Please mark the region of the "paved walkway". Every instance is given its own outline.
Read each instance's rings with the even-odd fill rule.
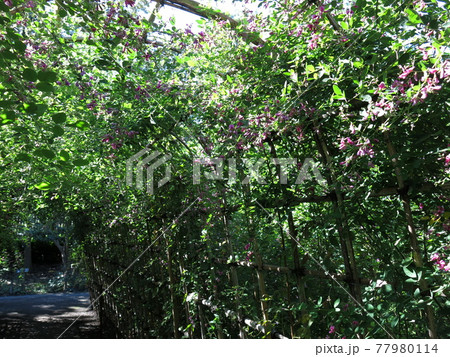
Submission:
[[[92,311],[85,311],[90,304],[89,293],[78,293],[62,294],[29,295],[0,297],[0,338],[56,338],[64,332],[74,320],[81,316],[77,321],[61,338],[104,338],[96,314]]]

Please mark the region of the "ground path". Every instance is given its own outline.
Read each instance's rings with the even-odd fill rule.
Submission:
[[[0,338],[57,338],[68,328],[71,323],[79,317],[77,321],[61,338],[103,338],[105,337],[100,328],[98,319],[94,311],[86,311],[90,303],[89,293],[72,293],[62,294],[50,294],[34,295],[12,296],[0,297]]]

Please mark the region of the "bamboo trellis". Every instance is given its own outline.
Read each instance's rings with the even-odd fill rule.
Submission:
[[[202,297],[205,293],[195,292],[198,298],[194,300],[199,316],[200,329],[196,331],[191,328],[185,329],[184,336],[191,338],[206,338],[207,315],[219,311],[223,312],[217,323],[217,337],[225,338],[224,327],[229,324],[224,318],[234,321],[239,337],[244,338],[249,334],[247,328],[257,331],[267,337],[286,338],[274,330],[267,299],[266,272],[277,273],[285,276],[287,289],[286,300],[292,305],[291,287],[296,285],[299,303],[306,302],[308,298],[304,282],[304,277],[311,277],[346,283],[352,296],[357,303],[362,303],[361,286],[374,284],[373,278],[360,276],[357,259],[354,251],[352,231],[348,221],[345,202],[355,197],[355,194],[348,194],[339,187],[336,173],[331,170],[330,174],[327,178],[329,185],[335,188],[327,195],[296,196],[285,190],[281,198],[268,200],[259,198],[260,205],[269,210],[284,207],[287,218],[287,232],[281,232],[283,243],[284,266],[266,263],[256,237],[253,213],[246,212],[248,234],[254,244],[255,262],[213,257],[213,248],[209,241],[207,251],[211,282],[220,266],[225,266],[229,271],[229,284],[233,290],[233,310],[225,304],[220,304],[218,286],[211,286],[207,291],[212,298],[208,299]],[[150,309],[141,303],[151,300],[152,294],[147,285],[147,276],[134,276],[135,282],[129,283],[134,279],[127,278],[127,289],[118,289],[104,290],[117,277],[112,273],[126,268],[126,264],[119,264],[114,259],[99,255],[95,248],[87,249],[87,265],[90,272],[92,295],[98,299],[97,309],[100,315],[102,323],[115,329],[120,337],[181,337],[183,333],[183,319],[188,326],[192,316],[190,304],[186,300],[186,296],[193,293],[186,284],[180,285],[180,274],[189,268],[181,257],[174,257],[176,242],[172,244],[169,237],[165,235],[163,247],[167,263],[166,267],[151,265],[151,273],[155,276],[160,288],[164,288],[170,301],[172,321],[172,329],[162,336],[154,336],[155,321],[164,316],[164,302],[152,304]],[[325,203],[330,202],[336,215],[336,222],[345,269],[345,275],[306,267],[307,253],[304,259],[300,259],[298,243],[304,238],[295,223],[292,212],[294,208],[306,203]],[[394,171],[398,187],[388,187],[375,191],[356,193],[356,197],[361,197],[375,199],[388,196],[396,196],[401,200],[405,213],[406,227],[409,235],[411,251],[415,266],[419,268],[423,267],[422,253],[418,245],[417,237],[411,211],[410,197],[400,169],[394,160]],[[260,316],[252,319],[244,317],[242,309],[240,292],[242,283],[241,269],[250,269],[255,271],[257,286],[254,293],[259,303]],[[187,0],[174,1],[165,0],[166,5],[204,17],[218,17],[227,21],[236,29],[238,22],[219,12],[212,12],[195,1]],[[314,140],[323,162],[327,167],[332,167],[333,158],[328,147],[326,134],[318,123],[314,122],[315,131]],[[230,232],[230,216],[239,208],[230,206],[225,203],[220,215],[223,226],[227,252],[229,256],[234,257],[233,237]],[[436,338],[437,334],[435,318],[433,308],[427,305],[425,309],[429,337]],[[437,188],[432,183],[413,188],[417,192],[428,193],[450,190],[450,183]],[[395,160],[396,151],[387,133],[385,139],[389,155]],[[286,257],[285,236],[290,243],[293,266],[288,266]],[[429,287],[423,278],[417,283],[422,293],[429,294]],[[292,313],[289,320],[291,337],[295,337]],[[339,25],[326,13],[336,31],[340,31]],[[120,251],[127,251],[126,244],[116,243]],[[277,157],[274,144],[269,142],[273,157]],[[263,40],[252,36],[251,41],[259,44]],[[246,209],[250,207],[250,201],[246,200]],[[250,35],[240,34],[246,38]],[[207,306],[208,312],[202,308]]]

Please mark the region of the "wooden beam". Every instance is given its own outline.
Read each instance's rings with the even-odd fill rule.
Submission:
[[[327,273],[319,271],[306,269],[303,268],[299,270],[287,267],[282,267],[274,265],[267,264],[263,264],[261,267],[262,270],[270,271],[280,273],[286,273],[299,274],[303,276],[314,276],[320,278],[325,278],[342,281],[346,281],[349,279],[344,275],[340,275]],[[231,266],[236,266],[247,267],[257,269],[258,265],[256,263],[247,261],[236,261],[230,262],[225,259],[215,259],[216,263]],[[359,278],[359,283],[369,285],[374,281],[367,278]]]

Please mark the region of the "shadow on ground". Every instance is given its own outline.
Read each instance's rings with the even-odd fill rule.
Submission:
[[[58,294],[49,294],[16,296],[0,297],[0,338],[57,338],[62,334],[62,338],[106,338],[110,337],[103,333],[100,327],[98,319],[94,311],[91,310],[87,311],[90,301],[88,293],[75,293],[65,294],[62,293]],[[78,318],[77,322],[65,332],[64,331]]]

